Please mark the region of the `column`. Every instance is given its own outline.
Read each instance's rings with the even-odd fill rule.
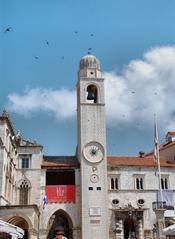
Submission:
[[[29,229],[28,231],[29,237],[29,239],[37,239],[38,237],[38,233],[34,230],[33,229]]]
[[[137,222],[138,226],[138,239],[143,239],[143,226],[142,219],[138,219],[138,224]]]
[[[39,239],[46,239],[49,232],[47,229],[40,229],[39,234]]]
[[[74,227],[73,230],[73,239],[80,239],[81,237],[81,232],[80,227]]]
[[[124,239],[123,224],[123,220],[122,219],[118,219],[116,223],[116,226],[115,230],[116,234],[114,235],[116,235],[116,239]]]
[[[165,220],[164,215],[165,209],[161,208],[160,209],[156,209],[154,210],[156,215],[157,223],[157,238],[160,239],[166,239],[166,237],[163,233],[163,229],[165,228]]]

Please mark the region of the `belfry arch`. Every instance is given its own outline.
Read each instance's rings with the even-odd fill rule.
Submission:
[[[54,238],[54,231],[57,226],[62,226],[64,228],[65,236],[69,239],[73,239],[73,223],[70,217],[65,211],[60,209],[53,214],[52,215],[49,220],[47,228],[48,232],[47,239]]]
[[[91,84],[87,86],[87,99],[86,97],[87,101],[87,102],[96,103],[98,102],[98,90],[96,85],[92,84]]]

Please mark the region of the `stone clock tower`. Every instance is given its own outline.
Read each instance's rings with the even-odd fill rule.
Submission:
[[[77,87],[77,117],[78,127],[77,125],[78,133],[78,158],[80,162],[81,168],[81,228],[82,234],[81,239],[109,239],[108,220],[107,184],[107,171],[106,148],[106,139],[105,116],[104,84],[104,80],[102,77],[99,60],[93,55],[87,55],[80,60]]]

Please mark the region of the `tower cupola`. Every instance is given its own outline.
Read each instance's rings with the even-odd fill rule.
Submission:
[[[100,62],[99,61],[94,55],[89,54],[87,55],[86,55],[82,58],[81,58],[79,66],[79,74],[78,72],[79,77],[96,78],[101,78]]]
[[[93,69],[92,68],[100,70],[100,64],[99,60],[93,55],[89,54],[85,56],[80,60],[79,70],[80,69],[89,68]]]

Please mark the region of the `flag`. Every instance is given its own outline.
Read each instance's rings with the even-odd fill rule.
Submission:
[[[46,195],[44,195],[43,200],[43,209],[44,209],[47,203],[47,199]]]
[[[158,176],[158,180],[159,188],[160,195],[161,209],[163,206],[163,196],[162,192],[161,179],[160,162],[159,155],[159,147],[158,138],[158,134],[157,125],[156,118],[155,116],[154,131],[154,153],[155,167],[156,171],[155,169],[155,176]]]
[[[155,171],[155,175],[156,177],[157,173],[159,173],[160,162],[159,159],[159,148],[158,135],[157,124],[156,120],[156,116],[155,115],[154,126],[154,157],[155,167],[154,165]]]
[[[155,120],[154,127],[154,158],[156,165],[158,161],[158,152],[159,148],[158,147],[158,138],[157,125]]]

